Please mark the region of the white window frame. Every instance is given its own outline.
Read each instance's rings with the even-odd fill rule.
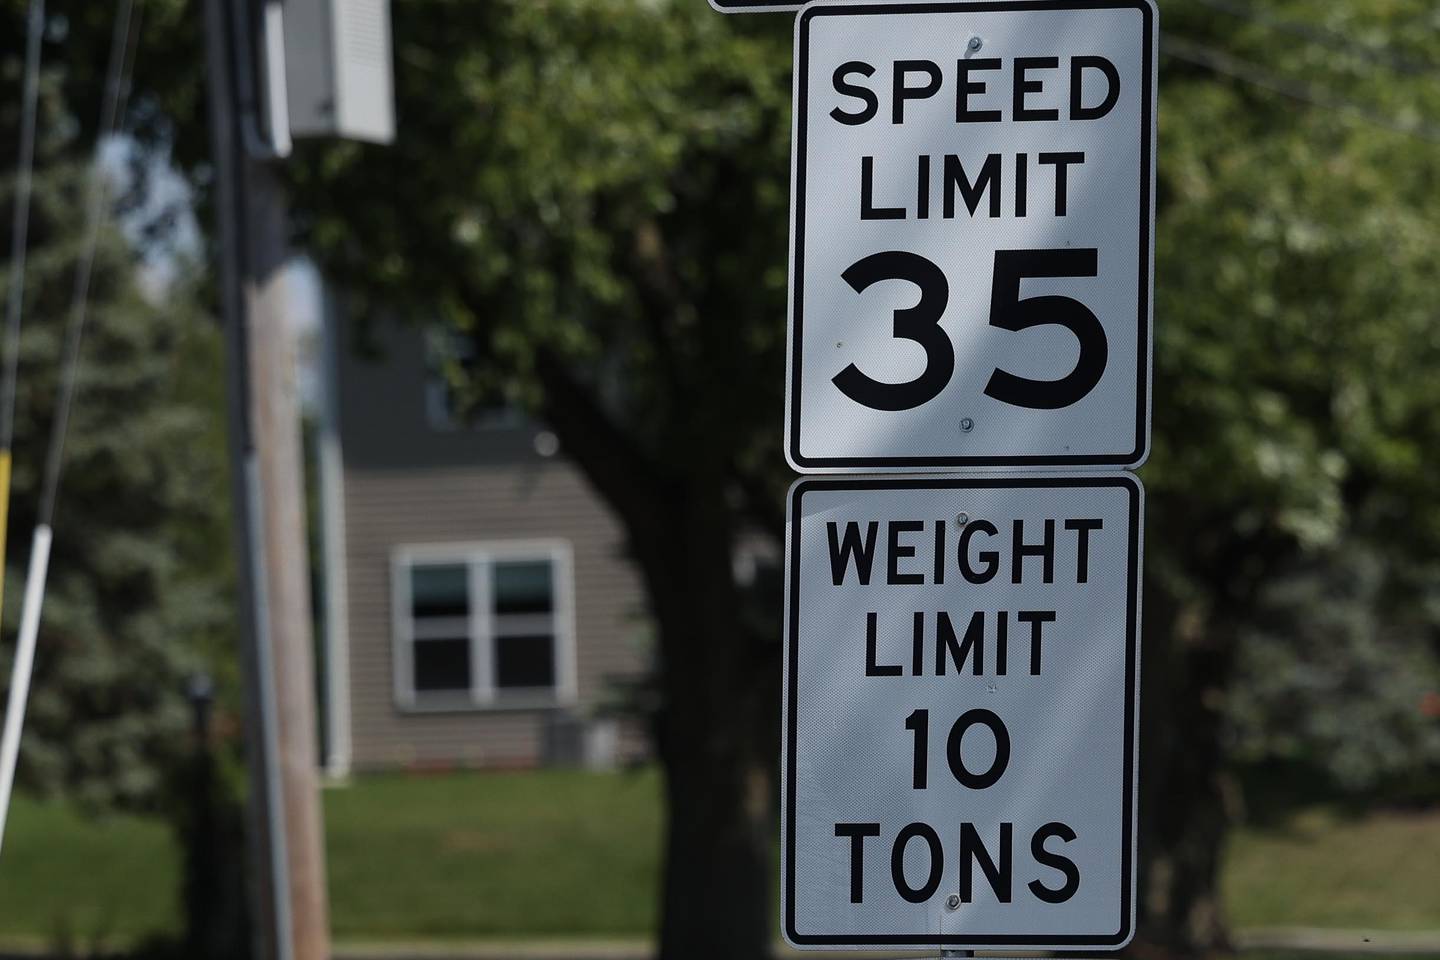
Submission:
[[[561,708],[574,705],[577,695],[573,559],[570,541],[560,539],[519,540],[400,545],[391,550],[392,668],[394,701],[399,709],[408,712]],[[552,571],[555,684],[551,690],[502,691],[495,686],[492,668],[495,645],[491,568],[496,562],[549,561]],[[417,692],[414,683],[414,628],[410,569],[417,564],[453,564],[466,566],[470,593],[468,635],[470,645],[470,690]]]

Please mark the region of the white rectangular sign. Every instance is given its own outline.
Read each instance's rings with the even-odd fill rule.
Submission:
[[[1156,11],[1150,0],[980,0],[976,2],[822,3],[805,6],[796,24],[787,457],[799,472],[1023,466],[1137,466],[1148,451],[1154,182]]]
[[[801,479],[791,489],[788,513],[782,843],[783,933],[797,947],[1117,949],[1131,938],[1134,918],[1139,586],[1143,489],[1131,474]]]

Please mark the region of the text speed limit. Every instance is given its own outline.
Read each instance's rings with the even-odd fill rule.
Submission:
[[[1147,2],[1118,0],[1071,11],[1060,4],[812,4],[797,18],[790,377],[787,393],[787,452],[793,466],[808,473],[862,468],[915,469],[1018,465],[1137,465],[1148,446],[1151,264],[1154,14]]]

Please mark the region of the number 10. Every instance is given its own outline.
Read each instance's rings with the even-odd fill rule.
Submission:
[[[986,789],[998,781],[1008,766],[1011,748],[1008,732],[1003,722],[993,711],[977,707],[962,714],[951,727],[946,744],[947,761],[952,774],[961,785],[971,789]],[[929,710],[916,708],[905,719],[904,728],[913,733],[912,788],[919,790],[928,787],[928,758]],[[966,731],[977,724],[988,728],[994,740],[995,752],[989,767],[981,773],[972,772],[966,765],[962,751],[962,742]]]

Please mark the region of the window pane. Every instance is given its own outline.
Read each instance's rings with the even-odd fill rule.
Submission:
[[[412,612],[415,617],[463,617],[469,614],[468,581],[468,567],[463,564],[427,564],[411,566],[411,579]]]
[[[468,638],[452,638],[437,640],[419,640],[414,643],[414,684],[416,692],[433,691],[468,691],[470,687],[470,646]]]
[[[553,602],[552,569],[550,561],[497,562],[493,566],[493,582],[495,614],[532,613],[544,613],[552,610]]]
[[[473,375],[478,368],[478,353],[474,339],[448,328],[432,327],[426,330],[426,411],[430,426],[438,430],[453,430],[464,427],[491,428],[514,428],[525,425],[525,417],[510,397],[496,388],[476,390]],[[458,392],[455,385],[460,382],[469,382],[468,389]]]
[[[554,637],[547,635],[498,636],[495,641],[496,663],[496,687],[501,688],[549,688],[554,686]]]

